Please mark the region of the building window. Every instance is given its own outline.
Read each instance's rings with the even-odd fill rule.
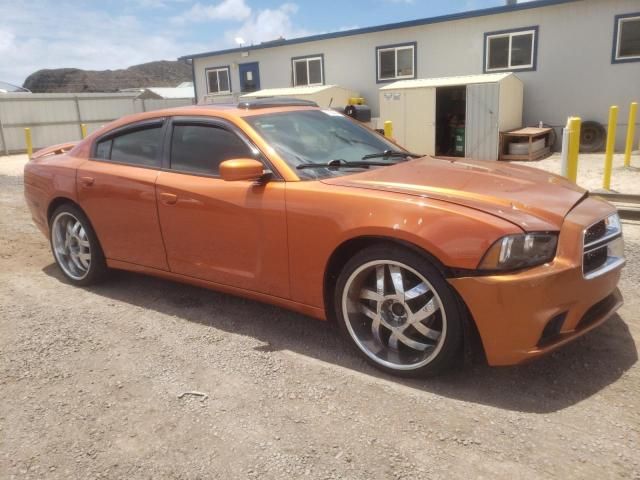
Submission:
[[[376,47],[377,73],[377,82],[392,80],[416,78],[416,43]]]
[[[634,14],[620,15],[615,18],[614,39],[613,62],[617,63],[635,61],[640,61],[640,12]]]
[[[536,67],[536,51],[538,31],[538,27],[528,27],[528,28],[509,31],[495,32],[485,34],[485,72],[512,70],[534,70]]]
[[[208,94],[231,94],[230,71],[229,67],[218,67],[214,68],[206,69],[207,87]]]
[[[318,55],[316,56],[298,57],[292,59],[293,83],[294,86],[305,86],[324,85],[324,74],[323,55]]]

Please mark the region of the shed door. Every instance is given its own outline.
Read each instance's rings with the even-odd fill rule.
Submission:
[[[499,108],[499,85],[495,82],[485,84],[472,84],[467,86],[465,137],[465,157],[482,160],[497,160],[499,136],[498,128]]]
[[[405,137],[405,147],[409,150],[415,153],[429,155],[435,155],[435,129],[436,107],[436,88],[418,88],[406,90],[405,121],[406,134]]]

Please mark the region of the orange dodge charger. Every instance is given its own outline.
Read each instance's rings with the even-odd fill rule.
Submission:
[[[495,162],[430,158],[413,154],[342,114],[299,100],[271,98],[232,106],[197,106],[142,113],[113,122],[79,143],[58,145],[37,152],[25,167],[25,195],[35,223],[49,239],[55,260],[71,284],[87,285],[102,279],[110,268],[141,272],[260,300],[318,318],[335,320],[360,354],[381,369],[408,377],[436,374],[457,361],[465,343],[478,336],[489,365],[513,365],[547,353],[604,322],[623,304],[617,285],[624,261],[622,231],[615,208],[562,178],[534,169]]]

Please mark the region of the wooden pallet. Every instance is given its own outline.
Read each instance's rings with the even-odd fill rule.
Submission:
[[[499,160],[510,161],[534,161],[551,155],[551,147],[549,144],[549,140],[552,129],[550,128],[527,127],[525,128],[500,133]],[[508,147],[510,142],[516,140],[522,140],[526,139],[529,146],[529,150],[527,154],[508,154]],[[532,151],[532,143],[540,139],[545,139],[545,147],[536,151]]]

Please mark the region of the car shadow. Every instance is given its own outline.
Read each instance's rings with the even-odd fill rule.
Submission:
[[[554,353],[525,365],[510,367],[492,367],[478,363],[459,367],[439,377],[424,380],[404,379],[382,373],[366,363],[330,323],[320,321],[273,306],[196,287],[123,271],[114,271],[107,282],[87,288],[93,293],[115,300],[225,331],[252,337],[264,343],[254,349],[265,352],[287,350],[374,377],[380,378],[415,389],[459,400],[487,405],[515,411],[545,413],[561,410],[588,398],[616,380],[639,360],[636,346],[625,322],[617,314],[601,326]],[[66,283],[55,263],[42,269],[46,274]]]

